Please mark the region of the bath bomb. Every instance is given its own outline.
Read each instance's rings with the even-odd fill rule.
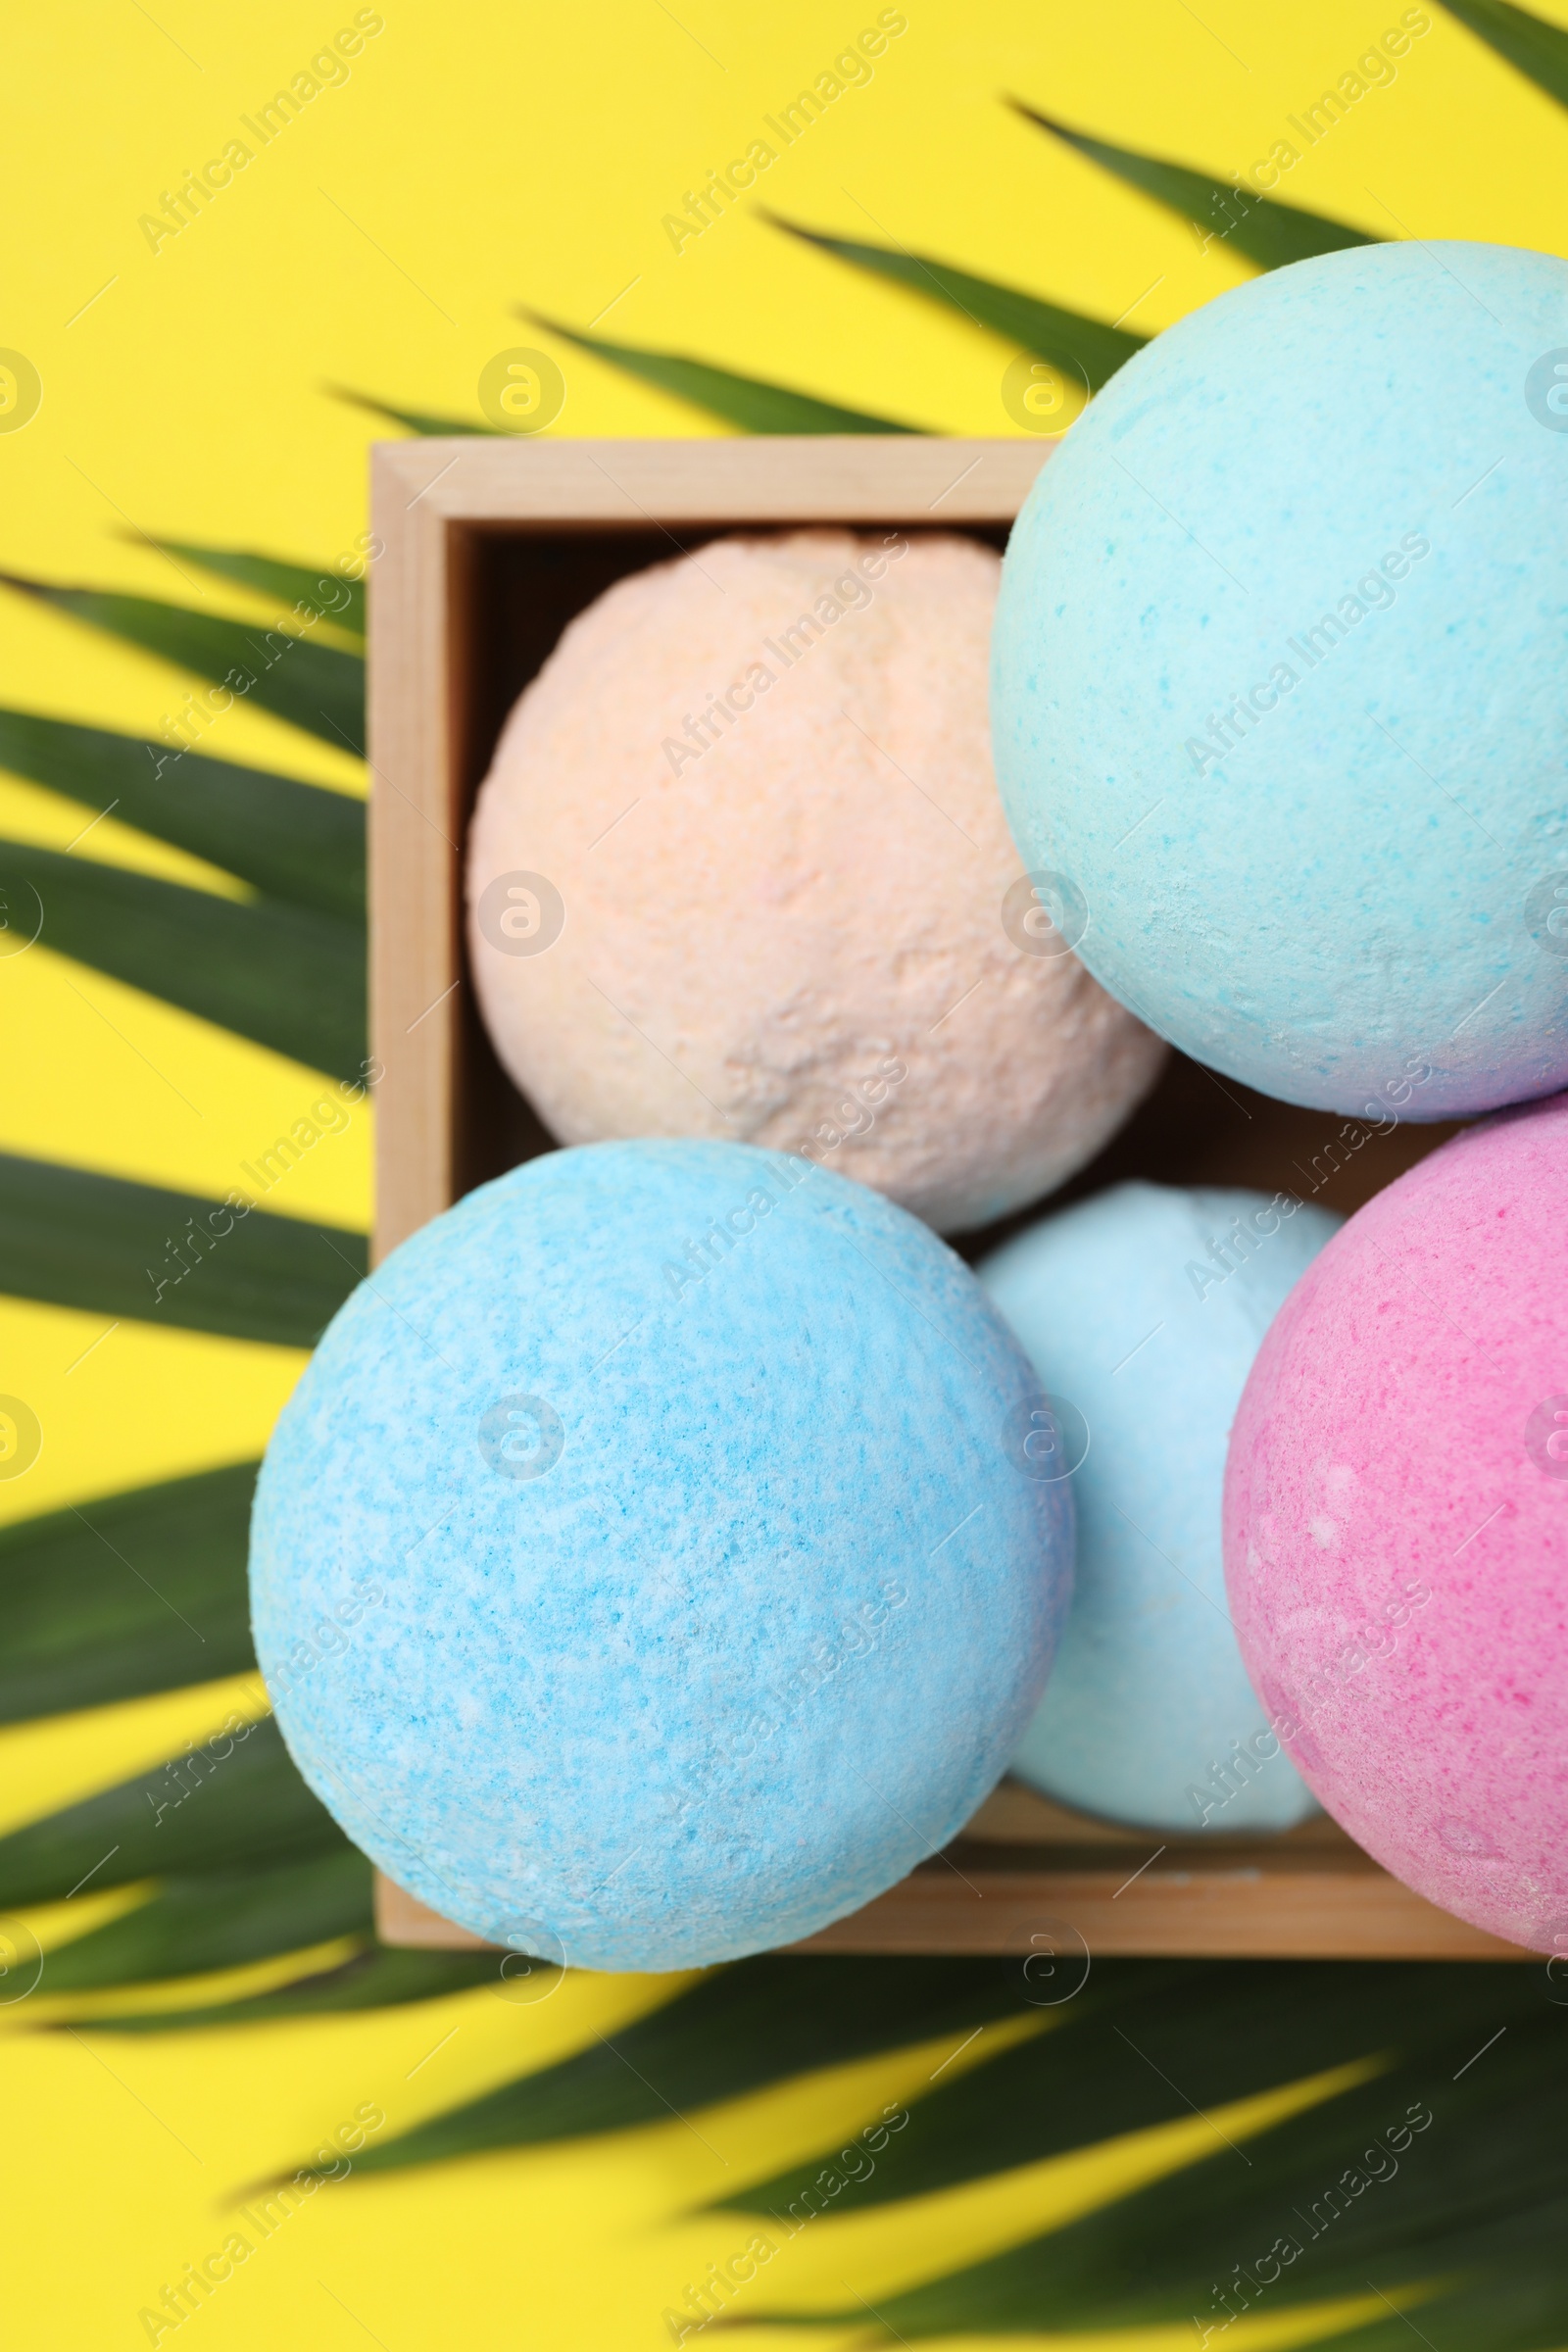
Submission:
[[[1101,392],[1036,482],[1010,540],[997,619],[992,708],[999,782],[1021,855],[1082,905],[1080,956],[1111,992],[1184,1051],[1279,1099],[1357,1115],[1392,1107],[1414,1119],[1445,1119],[1544,1095],[1568,1083],[1568,533],[1543,524],[1568,494],[1568,264],[1553,256],[1481,244],[1409,241],[1335,253],[1277,270],[1227,293],[1162,333]]]
[[[1228,1190],[1182,1190],[1129,1182],[1042,1220],[982,1262],[980,1280],[1024,1346],[1070,1440],[1061,1463],[1075,1492],[1078,1533],[1075,1594],[1047,1691],[1012,1759],[1015,1773],[1057,1800],[1114,1820],[1184,1834],[1286,1828],[1315,1809],[1250,1686],[1226,1610],[1222,1551],[1222,1496],[1227,1439],[1248,1373],[1270,1320],[1341,1220],[1288,1197]]]
[[[1249,1381],[1233,1433],[1226,1484],[1226,1574],[1243,1654],[1275,1727],[1321,1802],[1388,1870],[1443,1907],[1520,1945],[1568,1953],[1568,1102],[1559,1100],[1495,1119],[1450,1141],[1357,1212],[1302,1279],[1269,1332]]]
[[[1038,1387],[1023,1353],[968,1270],[925,1226],[872,1193],[797,1157],[707,1141],[650,1141],[551,1152],[483,1187],[409,1240],[354,1295],[331,1324],[275,1430],[259,1483],[250,1556],[256,1647],[290,1752],[325,1806],[388,1874],[437,1910],[494,1941],[590,1969],[674,1971],[805,1936],[867,1901],[953,1836],[995,1782],[1039,1696],[1071,1583],[1071,1495],[1021,1473],[1010,1446]]]
[[[985,670],[1000,559],[958,535],[813,531],[724,539],[621,580],[574,621],[512,713],[479,799],[468,847],[469,946],[480,1005],[500,1058],[554,1133],[568,1144],[631,1136],[702,1136],[829,1153],[834,1170],[875,1187],[944,1231],[980,1225],[1046,1193],[1092,1156],[1154,1079],[1163,1049],[1091,980],[1073,955],[1074,909],[1037,895],[1011,848],[991,769]]]

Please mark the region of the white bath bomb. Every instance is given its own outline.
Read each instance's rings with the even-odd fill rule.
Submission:
[[[480,1005],[501,1061],[555,1134],[566,1144],[638,1136],[705,1136],[808,1152],[948,1230],[979,1226],[1050,1191],[1091,1158],[1153,1081],[1164,1048],[1092,979],[1075,957],[1076,912],[1022,873],[993,782],[987,710],[988,645],[1001,563],[987,547],[956,535],[809,531],[724,539],[621,580],[574,620],[509,718],[473,818],[467,864],[469,943]]]

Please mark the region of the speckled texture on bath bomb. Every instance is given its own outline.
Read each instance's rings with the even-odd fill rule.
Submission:
[[[1035,1386],[1026,1359],[967,1269],[926,1227],[872,1193],[804,1161],[743,1146],[665,1140],[547,1153],[477,1191],[401,1247],[336,1316],[276,1428],[257,1490],[251,1567],[256,1646],[291,1754],[347,1833],[394,1878],[438,1910],[487,1936],[598,1970],[669,1970],[719,1961],[803,1936],[863,1904],[956,1833],[997,1779],[1040,1693],[1071,1581],[1071,1496],[1020,1474],[1006,1453],[1004,1425]],[[355,1619],[345,1646],[321,1636],[339,1607]]]
[[[1047,1394],[1069,1400],[1088,1425],[1089,1447],[1072,1476],[1078,1526],[1075,1595],[1046,1693],[1013,1757],[1013,1771],[1057,1800],[1111,1819],[1186,1834],[1286,1828],[1314,1809],[1311,1797],[1271,1735],[1226,1619],[1222,1552],[1222,1495],[1227,1436],[1252,1358],[1275,1311],[1341,1220],[1320,1209],[1250,1192],[1170,1189],[1126,1183],[1044,1219],[983,1261],[979,1278],[1028,1351]]]
[[[1099,394],[1031,491],[1008,548],[994,643],[993,722],[1002,794],[1026,865],[1065,872],[1087,903],[1081,957],[1112,993],[1189,1054],[1283,1100],[1364,1116],[1368,1103],[1434,1120],[1542,1096],[1568,1082],[1568,533],[1545,522],[1568,499],[1568,433],[1548,406],[1553,359],[1568,361],[1568,262],[1484,244],[1408,242],[1336,253],[1272,272],[1225,294],[1161,334]]]
[[[991,771],[985,675],[1000,559],[981,544],[951,535],[860,537],[821,530],[723,540],[621,580],[574,621],[511,716],[480,796],[468,848],[469,946],[480,1004],[502,1061],[555,1134],[569,1144],[635,1135],[706,1135],[792,1151],[814,1136],[840,1172],[878,1189],[944,1231],[978,1226],[1042,1195],[1090,1159],[1155,1077],[1163,1049],[1092,981],[1072,955],[1024,952],[1002,923],[1005,894],[1021,877]],[[483,896],[509,873],[543,875],[558,895],[564,925],[549,947],[529,955],[497,945],[497,913]],[[737,681],[735,714],[693,729]]]
[[[1358,1211],[1302,1280],[1265,1339],[1238,1413],[1226,1477],[1226,1564],[1233,1613],[1252,1678],[1301,1772],[1333,1816],[1387,1868],[1439,1905],[1518,1944],[1568,1952],[1568,1102],[1562,1099],[1495,1119],[1449,1142]]]

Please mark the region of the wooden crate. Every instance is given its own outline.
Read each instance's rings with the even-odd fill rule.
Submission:
[[[731,528],[813,523],[967,531],[1000,545],[1051,443],[822,437],[689,441],[418,440],[377,446],[372,457],[372,523],[384,546],[371,577],[369,658],[371,1044],[385,1071],[378,1090],[376,1260],[475,1185],[552,1145],[500,1067],[480,1025],[463,951],[462,846],[474,799],[508,710],[570,619],[615,579]],[[1531,1957],[1444,1914],[1393,1880],[1326,1820],[1272,1838],[1171,1839],[1084,1820],[1004,1783],[950,1851],[802,1949],[992,1952],[1084,1946],[1094,1952],[1331,1957]],[[1056,1203],[1128,1177],[1306,1193],[1347,1213],[1453,1130],[1402,1126],[1348,1151],[1337,1116],[1282,1106],[1178,1057],[1149,1102]],[[464,1947],[476,1940],[382,1879],[377,1919],[389,1942]],[[1025,1219],[959,1243],[975,1256]]]
[[[1065,1996],[1094,1956],[1135,1955],[1249,1958],[1531,1960],[1538,1957],[1441,1911],[1382,1870],[1323,1815],[1278,1837],[1161,1840],[1160,1832],[1131,1831],[1067,1811],[1008,1780],[986,1800],[959,1840],[861,1910],[795,1947],[801,1951],[1020,1954],[1052,1991]],[[385,1877],[377,1877],[378,1931],[388,1943],[440,1948],[484,1949],[482,1939],[445,1920]]]

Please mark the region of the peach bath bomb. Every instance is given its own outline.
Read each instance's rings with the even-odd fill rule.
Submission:
[[[250,1560],[257,1652],[295,1762],[347,1833],[403,1886],[488,1939],[590,1969],[665,1971],[705,1965],[802,1937],[858,1908],[953,1837],[1000,1776],[1042,1689],[1071,1581],[1071,1497],[1018,1474],[1007,1445],[1037,1387],[1025,1356],[966,1267],[922,1224],[876,1195],[798,1157],[707,1141],[651,1141],[546,1153],[475,1192],[399,1248],[335,1317],[276,1427],[257,1489]],[[318,1658],[311,1637],[342,1607],[358,1621],[334,1656]]]
[[[993,706],[998,779],[1025,865],[1053,870],[1085,910],[1081,957],[1111,992],[1185,1052],[1279,1099],[1355,1115],[1445,1119],[1546,1095],[1568,1084],[1568,535],[1554,522],[1568,498],[1568,261],[1496,245],[1408,241],[1342,251],[1281,269],[1230,291],[1163,332],[1099,394],[1036,481],[1010,541],[997,618]]]
[[[1314,1809],[1250,1684],[1226,1614],[1222,1555],[1222,1498],[1227,1438],[1249,1369],[1271,1319],[1340,1220],[1287,1196],[1125,1183],[1040,1220],[982,1262],[979,1279],[1021,1342],[1083,1453],[1060,1460],[1074,1490],[1077,1531],[1075,1595],[1046,1694],[1012,1760],[1015,1773],[1059,1801],[1110,1819],[1184,1834],[1286,1829]]]
[[[480,1005],[501,1060],[556,1135],[570,1144],[636,1135],[704,1136],[813,1152],[945,1230],[978,1226],[1048,1192],[1091,1157],[1153,1081],[1162,1049],[1089,977],[1074,956],[1079,911],[1025,876],[1009,841],[990,763],[985,670],[1000,561],[987,547],[956,535],[811,531],[726,539],[622,579],[573,621],[512,713],[480,796],[468,845],[468,938]]]
[[[1521,1945],[1568,1953],[1568,1100],[1559,1099],[1487,1123],[1449,1142],[1359,1210],[1304,1275],[1265,1338],[1239,1409],[1227,1466],[1225,1558],[1233,1615],[1250,1676],[1291,1757],[1329,1812],[1390,1871],[1447,1911]]]

